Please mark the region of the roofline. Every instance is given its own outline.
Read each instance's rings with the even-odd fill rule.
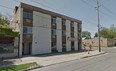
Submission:
[[[79,22],[77,23],[82,24],[82,21],[77,19],[73,18],[60,14],[50,11],[43,9],[39,7],[34,6],[24,3],[21,2],[20,4],[21,8],[24,8],[29,10],[34,11],[40,12],[46,14],[57,17],[60,17],[64,19],[70,20],[75,22]]]

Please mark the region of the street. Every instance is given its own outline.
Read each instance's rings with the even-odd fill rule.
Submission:
[[[58,64],[45,67],[40,68],[33,70],[30,71],[115,71],[116,69],[115,65],[116,67],[116,48],[103,48],[102,50],[108,53],[97,56],[90,57],[88,58],[80,59],[68,62]]]

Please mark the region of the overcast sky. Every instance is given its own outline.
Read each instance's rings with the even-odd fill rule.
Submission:
[[[21,2],[22,2],[36,6],[49,10],[55,12],[68,16],[81,20],[82,20],[83,31],[86,31],[84,30],[91,32],[92,36],[94,36],[94,33],[97,32],[97,12],[95,6],[96,8],[96,0],[0,0],[0,12],[5,15],[13,15],[13,11],[14,7],[19,5],[20,3]],[[100,25],[103,27],[110,27],[111,24],[115,24],[116,27],[116,0],[99,0],[100,4]],[[35,2],[36,1],[38,2]]]

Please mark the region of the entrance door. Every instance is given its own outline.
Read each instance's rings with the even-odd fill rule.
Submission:
[[[76,50],[74,48],[74,41],[71,41],[71,51],[72,51]]]
[[[31,48],[31,44],[29,43],[23,43],[23,55],[29,55],[31,53],[31,49],[29,48]]]
[[[82,50],[81,49],[81,42],[78,42],[78,51]]]

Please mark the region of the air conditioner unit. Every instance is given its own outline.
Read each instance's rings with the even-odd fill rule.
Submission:
[[[31,37],[31,35],[26,35],[26,37]]]
[[[54,27],[56,24],[53,24]]]
[[[52,36],[52,38],[55,38],[55,36]]]
[[[28,23],[31,23],[31,20],[30,19],[26,19],[27,24]]]

